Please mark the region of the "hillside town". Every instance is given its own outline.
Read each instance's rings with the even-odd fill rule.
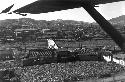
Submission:
[[[109,38],[109,37],[99,26],[99,25],[90,24],[81,22],[73,21],[64,21],[60,19],[59,19],[55,21],[38,21],[38,22],[38,24],[34,24],[34,22],[37,22],[37,21],[36,21],[32,19],[22,19],[24,18],[18,20],[7,20],[7,22],[2,22],[5,23],[4,25],[0,26],[1,27],[0,32],[0,41],[3,42],[13,42],[17,41],[16,42],[24,40],[24,39],[28,41],[30,40],[31,41],[40,41],[42,39],[46,39],[50,38],[57,39],[70,39],[79,40],[83,40],[100,37],[101,38]],[[20,23],[24,23],[22,24],[20,26]],[[10,23],[13,22],[12,24]]]
[[[1,20],[0,23],[0,76],[1,74],[0,79],[1,80],[9,82],[71,82],[82,81],[92,79],[99,79],[104,78],[111,77],[118,73],[125,71],[124,65],[125,66],[124,60],[125,61],[125,54],[111,38],[108,34],[103,31],[97,23],[89,23],[80,21],[66,20],[62,20],[60,19],[51,21],[41,20],[36,20],[28,18],[22,18],[20,19],[13,19]],[[125,31],[125,26],[120,24],[113,23],[115,28],[123,35],[124,35]],[[107,61],[106,58],[110,58]],[[119,62],[117,62],[113,60],[117,60]],[[121,64],[121,60],[123,60],[122,63]]]

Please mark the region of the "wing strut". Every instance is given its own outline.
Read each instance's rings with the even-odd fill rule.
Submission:
[[[111,36],[111,37],[121,49],[121,50],[125,51],[125,38],[123,38],[123,37],[109,22],[94,8],[94,6],[93,6],[89,3],[84,3],[84,2],[80,5],[92,16],[90,17],[94,17],[93,18],[101,27],[105,32]]]

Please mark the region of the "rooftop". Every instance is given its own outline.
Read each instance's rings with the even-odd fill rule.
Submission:
[[[37,29],[15,29],[15,31],[20,31],[31,30],[39,30]]]

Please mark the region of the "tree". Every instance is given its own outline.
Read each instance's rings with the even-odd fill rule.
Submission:
[[[83,32],[78,30],[78,31],[75,32],[75,39],[77,40],[81,40],[82,36],[83,36]]]
[[[57,38],[60,39],[64,38],[65,37],[64,32],[60,31],[58,31],[57,34]]]

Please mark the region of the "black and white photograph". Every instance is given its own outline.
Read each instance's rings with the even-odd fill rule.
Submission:
[[[125,0],[0,0],[0,82],[125,82]]]

